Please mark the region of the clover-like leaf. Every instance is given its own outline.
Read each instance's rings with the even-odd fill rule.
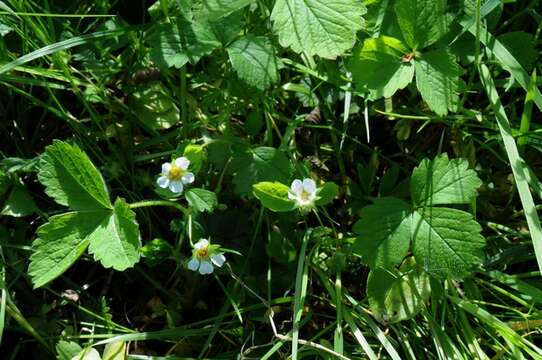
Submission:
[[[60,141],[55,140],[52,145],[48,146],[44,155],[40,163],[40,168],[38,174],[38,179],[45,187],[45,192],[54,199],[58,203],[69,207],[74,210],[84,210],[111,209],[112,207],[107,189],[104,181],[100,173],[92,163],[88,157],[79,147]]]
[[[420,50],[434,43],[448,31],[448,20],[445,14],[446,8],[446,0],[397,0],[395,4],[395,11],[399,25],[402,31],[402,34],[407,44],[414,50]]]
[[[278,34],[280,44],[285,47],[291,47],[296,53],[304,52],[310,55],[317,55],[323,58],[333,59],[340,55],[353,46],[356,34],[363,26],[363,16],[366,12],[366,8],[360,0],[276,0],[271,16],[274,30]]]
[[[443,204],[468,204],[477,194],[477,190],[482,184],[475,171],[468,168],[468,161],[465,159],[455,159],[449,160],[447,154],[441,154],[433,160],[425,159],[414,170],[412,174],[410,184],[412,201],[418,206],[429,206]]]
[[[361,255],[362,261],[374,269],[378,267],[389,268],[396,266],[401,262],[407,253],[410,245],[411,233],[411,209],[409,204],[401,200],[394,198],[380,198],[373,204],[362,209],[360,220],[356,222],[353,229],[358,235],[353,249],[357,254]]]
[[[288,198],[288,194],[289,190],[288,186],[278,182],[260,182],[252,186],[253,188],[254,196],[259,199],[263,206],[275,212],[285,212],[294,210],[296,206],[295,202],[294,202]]]

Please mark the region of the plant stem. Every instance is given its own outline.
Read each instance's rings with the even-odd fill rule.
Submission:
[[[145,200],[141,201],[129,204],[129,208],[133,209],[145,207],[160,206],[165,206],[172,207],[182,212],[186,215],[189,215],[190,213],[188,209],[177,203],[171,201],[163,200]]]

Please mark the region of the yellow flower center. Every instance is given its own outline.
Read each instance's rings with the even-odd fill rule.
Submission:
[[[209,250],[208,246],[200,248],[196,252],[196,256],[199,258],[205,258],[209,256]]]
[[[174,165],[172,165],[167,175],[170,180],[179,180],[187,172],[181,168]]]
[[[311,195],[312,194],[304,190],[303,189],[300,195],[301,200],[305,201],[309,201]]]

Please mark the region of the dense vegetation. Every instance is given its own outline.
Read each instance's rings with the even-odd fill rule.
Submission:
[[[46,0],[0,0],[0,224],[0,346],[3,359],[302,359],[542,359],[542,229],[537,211],[542,203],[542,95],[539,90],[542,48],[542,6],[539,0],[108,0],[88,1]]]

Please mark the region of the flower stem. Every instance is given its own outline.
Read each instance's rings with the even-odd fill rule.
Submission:
[[[185,215],[189,215],[190,213],[188,209],[177,203],[171,201],[163,200],[145,200],[141,201],[129,204],[129,207],[132,209],[145,207],[158,206],[166,206],[175,208],[180,211],[184,213]]]

